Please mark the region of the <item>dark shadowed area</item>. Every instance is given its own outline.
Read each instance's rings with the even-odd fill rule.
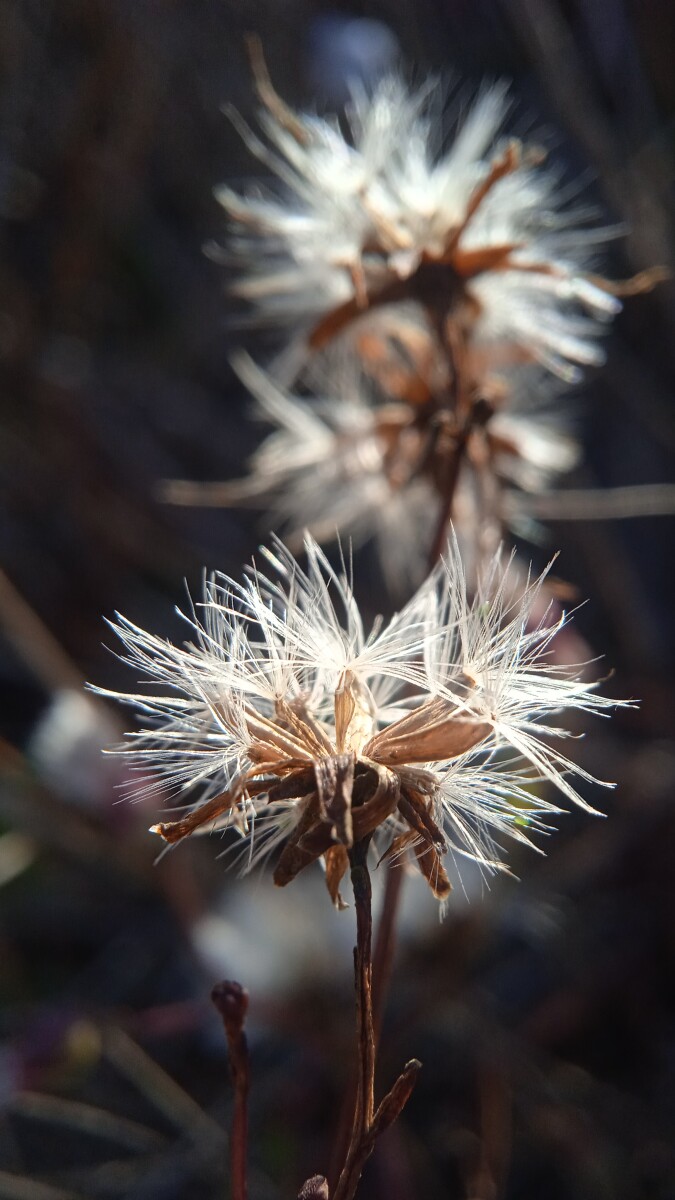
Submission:
[[[474,90],[485,77],[513,80],[514,128],[541,129],[564,178],[584,181],[588,197],[627,233],[608,247],[607,275],[617,279],[672,262],[675,7],[662,0],[408,0],[331,5],[292,0],[0,0],[0,1197],[45,1200],[209,1200],[227,1196],[227,1136],[233,1105],[225,1035],[209,996],[216,981],[234,978],[249,990],[248,1035],[251,1058],[249,1193],[253,1200],[294,1197],[307,1176],[327,1170],[351,1057],[353,911],[333,912],[317,869],[280,892],[268,876],[228,873],[217,838],[189,841],[157,862],[156,806],[122,801],[123,767],[100,751],[118,741],[132,716],[84,693],[84,683],[133,690],[103,619],[119,611],[148,630],[180,641],[186,584],[196,592],[205,565],[238,577],[265,533],[253,512],[164,505],[161,481],[236,479],[262,436],[228,356],[242,343],[264,359],[266,336],[233,326],[227,267],[204,250],[225,232],[213,187],[262,174],[222,109],[228,103],[250,121],[255,105],[244,38],[258,32],[275,86],[289,103],[323,112],[342,103],[354,76],[370,82],[401,61],[411,80],[436,71]],[[545,544],[523,548],[540,568],[559,549],[556,573],[585,604],[575,628],[607,665],[609,695],[640,698],[640,706],[591,723],[573,753],[588,771],[619,786],[592,798],[609,816],[565,815],[543,858],[519,847],[511,857],[513,874],[485,885],[477,870],[463,869],[443,924],[425,888],[407,882],[379,1066],[382,1091],[413,1054],[424,1064],[413,1098],[369,1161],[359,1195],[385,1200],[669,1200],[675,1193],[675,659],[672,516],[648,514],[665,493],[639,492],[648,515],[617,519],[550,519]],[[672,484],[675,477],[675,291],[670,281],[627,301],[607,343],[608,362],[571,396],[585,459],[566,480],[572,489]],[[393,609],[376,558],[366,545],[355,556],[355,591],[367,616]]]

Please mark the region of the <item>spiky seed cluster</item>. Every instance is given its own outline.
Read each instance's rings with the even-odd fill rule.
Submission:
[[[517,362],[536,362],[568,382],[578,377],[579,367],[604,360],[596,336],[621,307],[609,284],[589,274],[597,248],[614,231],[594,227],[588,209],[569,209],[554,173],[544,168],[541,149],[498,138],[508,107],[507,89],[499,84],[484,89],[456,125],[453,143],[445,150],[439,134],[443,118],[439,84],[432,82],[411,92],[398,76],[387,76],[372,91],[354,90],[344,133],[337,120],[292,112],[267,85],[261,92],[264,103],[258,114],[265,142],[234,117],[250,150],[281,182],[280,197],[253,189],[242,195],[225,186],[216,193],[231,219],[230,247],[241,268],[235,291],[254,305],[260,321],[300,325],[309,349],[320,350],[365,315],[412,302],[443,341],[451,340],[458,374],[467,371],[465,346],[480,347],[504,368]]]
[[[200,486],[177,480],[165,486],[164,496],[175,503],[250,505],[266,509],[267,524],[283,533],[292,548],[300,547],[305,527],[322,543],[346,532],[356,545],[374,536],[387,578],[396,591],[403,579],[422,579],[457,446],[450,415],[440,399],[419,395],[416,403],[406,403],[400,390],[423,389],[423,377],[400,367],[385,370],[391,399],[384,401],[365,373],[336,364],[328,382],[332,394],[308,399],[289,392],[265,374],[243,353],[233,357],[233,365],[257,402],[255,412],[274,427],[249,462],[249,473],[242,481]],[[578,447],[550,413],[516,409],[488,412],[467,430],[454,496],[455,528],[464,548],[492,542],[490,558],[513,511],[527,513],[527,493],[545,490],[552,477],[571,468],[578,459]]]
[[[560,809],[537,794],[540,783],[547,780],[568,800],[587,808],[572,783],[573,776],[591,779],[554,746],[562,733],[548,718],[568,708],[599,712],[614,703],[596,694],[577,672],[548,663],[549,645],[566,618],[529,624],[540,594],[543,576],[512,599],[510,575],[497,558],[473,603],[469,603],[456,543],[402,611],[366,635],[349,581],[334,572],[314,540],[306,538],[307,572],[278,541],[267,555],[269,575],[253,570],[242,585],[218,574],[206,582],[203,604],[188,619],[195,641],[180,649],[120,618],[114,627],[125,645],[126,660],[160,688],[160,694],[113,695],[139,709],[149,723],[121,748],[141,776],[139,792],[167,794],[186,803],[177,820],[154,827],[168,843],[176,842],[193,833],[231,827],[245,839],[245,868],[272,853],[278,854],[273,879],[282,887],[313,861],[323,861],[329,891],[336,904],[351,845],[375,835],[382,854],[398,858],[410,852],[438,899],[446,898],[450,887],[442,857],[449,849],[491,868],[498,866],[500,834],[527,841],[527,830],[545,828],[543,817]]]
[[[557,418],[541,410],[542,382],[576,380],[581,366],[603,361],[596,335],[620,307],[615,285],[588,274],[596,248],[613,231],[592,226],[588,209],[569,209],[538,149],[498,138],[508,106],[507,90],[501,84],[484,89],[456,125],[452,142],[445,149],[438,133],[443,118],[437,82],[411,92],[397,75],[386,77],[370,93],[355,90],[344,129],[337,121],[293,112],[276,96],[260,58],[254,62],[264,143],[233,114],[248,146],[281,180],[281,195],[252,190],[242,196],[226,186],[218,194],[231,219],[230,246],[241,272],[233,287],[261,320],[278,320],[291,327],[291,339],[268,380],[240,355],[238,369],[274,431],[253,459],[249,478],[228,486],[169,483],[163,496],[176,503],[267,504],[269,524],[294,539],[307,527],[323,542],[344,531],[358,541],[376,535],[388,582],[400,590],[402,559],[416,581],[443,548],[451,515],[462,543],[479,565],[489,559],[514,514],[520,533],[532,531],[525,504],[512,503],[509,487],[536,492],[576,462],[576,448]],[[279,386],[301,374],[301,389]]]

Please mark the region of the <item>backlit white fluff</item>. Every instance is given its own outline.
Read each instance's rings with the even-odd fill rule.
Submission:
[[[355,546],[373,538],[389,583],[396,593],[404,580],[421,580],[428,564],[431,539],[439,518],[441,499],[427,470],[430,453],[429,432],[415,422],[415,408],[402,403],[376,404],[373,388],[363,373],[341,363],[328,373],[324,393],[308,400],[282,388],[241,353],[232,360],[238,373],[255,398],[255,413],[273,427],[249,462],[249,473],[243,480],[217,486],[219,502],[259,507],[265,511],[265,523],[279,530],[293,549],[301,547],[304,528],[323,544],[347,534]],[[529,492],[544,491],[552,477],[571,469],[578,460],[579,450],[558,416],[530,408],[520,412],[516,405],[491,417],[486,430],[477,429],[471,437],[485,442],[492,466],[489,477],[496,494],[490,496],[491,512],[483,511],[477,496],[475,510],[465,503],[467,491],[485,485],[484,473],[478,480],[470,458],[462,465],[455,525],[463,547],[476,543],[476,523],[484,527],[502,513],[502,488],[515,486]]]
[[[411,92],[399,76],[388,76],[371,93],[354,89],[345,133],[336,118],[292,113],[292,125],[265,107],[257,113],[264,141],[235,118],[251,151],[279,180],[278,192],[251,186],[242,194],[227,186],[216,193],[230,218],[230,247],[241,271],[234,290],[252,304],[261,322],[299,323],[309,334],[320,317],[355,298],[363,312],[397,282],[415,284],[422,264],[445,263],[460,273],[469,299],[476,304],[473,338],[488,344],[515,343],[526,360],[534,360],[566,381],[577,379],[580,366],[602,362],[603,354],[596,341],[603,325],[621,309],[618,299],[586,273],[594,268],[598,246],[614,231],[595,227],[587,209],[570,209],[553,172],[542,165],[539,151],[499,138],[509,104],[506,86],[498,84],[485,88],[455,122],[454,138],[443,137],[440,85],[434,80]],[[501,247],[509,252],[489,263],[480,257]]]
[[[366,378],[360,372],[337,369],[331,373],[329,386],[321,396],[307,401],[280,387],[244,355],[238,355],[233,364],[256,400],[255,413],[273,428],[249,462],[249,473],[243,480],[218,487],[220,502],[251,505],[265,510],[265,524],[280,531],[292,548],[300,548],[305,528],[322,544],[346,534],[355,546],[373,538],[390,585],[399,589],[402,579],[421,580],[427,564],[430,538],[441,503],[429,479],[417,473],[421,449],[406,462],[396,446],[400,437],[409,438],[406,428],[414,417],[409,407],[400,404],[376,405]]]
[[[497,557],[474,602],[469,601],[456,543],[400,614],[366,631],[348,579],[333,570],[315,541],[306,537],[307,568],[303,570],[278,540],[265,555],[265,573],[253,568],[242,584],[217,574],[206,581],[203,602],[186,617],[192,641],[180,649],[119,617],[114,627],[124,645],[126,661],[151,685],[152,695],[108,693],[137,709],[146,727],[130,735],[123,749],[139,779],[138,792],[162,792],[180,803],[189,820],[157,828],[170,841],[206,828],[231,826],[250,839],[244,862],[249,865],[294,837],[311,808],[312,771],[320,778],[323,765],[355,771],[362,783],[375,772],[392,803],[373,829],[381,846],[400,856],[411,845],[438,898],[447,894],[439,854],[448,848],[494,868],[504,834],[521,840],[559,808],[538,793],[544,780],[573,802],[588,807],[571,781],[591,777],[559,752],[555,740],[564,733],[549,718],[568,709],[602,712],[615,703],[597,694],[576,669],[555,667],[549,660],[551,641],[566,619],[532,622],[543,578],[514,591],[508,571]],[[313,831],[329,835],[314,857],[350,844],[331,829],[324,812]]]

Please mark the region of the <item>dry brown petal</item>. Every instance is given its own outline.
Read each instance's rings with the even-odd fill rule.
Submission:
[[[330,845],[332,840],[330,826],[321,822],[321,814],[318,793],[313,791],[307,798],[300,820],[283,849],[273,875],[274,883],[278,886],[286,886],[307,865],[316,860]],[[324,830],[326,835],[325,844],[314,853],[310,850],[301,848],[301,841],[318,826]]]
[[[492,160],[488,174],[475,188],[469,199],[463,220],[460,225],[453,230],[446,243],[444,258],[448,259],[453,255],[458,246],[464,231],[488,194],[501,179],[517,171],[522,162],[521,145],[516,139],[512,139],[501,153]]]
[[[359,841],[370,834],[395,811],[400,795],[400,783],[397,775],[380,764],[373,762],[368,764],[377,777],[377,785],[373,794],[360,805],[352,808],[352,815],[354,842]]]
[[[309,753],[313,756],[331,753],[333,748],[325,732],[318,723],[314,720],[299,706],[289,704],[282,699],[278,699],[275,705],[276,714],[281,722],[288,726],[289,730],[305,747]]]
[[[378,382],[387,395],[406,402],[413,407],[421,407],[430,403],[434,397],[425,379],[425,372],[406,367],[399,357],[394,358],[390,340],[384,330],[384,337],[370,331],[361,334],[356,340],[355,344],[364,369]],[[410,420],[410,414],[406,412],[406,417]]]
[[[251,778],[245,775],[237,780],[231,789],[226,790],[177,821],[157,824],[151,827],[151,832],[158,833],[166,842],[173,843],[179,841],[200,829],[204,824],[213,821],[215,827],[220,818],[231,811],[236,804],[245,797],[260,796],[269,790],[270,780]],[[231,819],[234,826],[239,828],[238,820],[244,815],[237,811]],[[271,763],[269,773],[275,773],[277,765]]]
[[[297,698],[289,702],[288,706],[293,712],[299,716],[305,726],[307,726],[313,733],[319,744],[325,748],[323,752],[330,753],[334,750],[333,742],[329,736],[325,728],[319,719],[313,716],[307,709],[304,701]]]
[[[610,281],[599,275],[589,274],[585,277],[593,284],[609,294],[619,297],[629,297],[649,292],[660,283],[670,280],[673,274],[666,266],[655,266],[644,270],[627,280],[615,281]]]
[[[276,886],[282,887],[293,881],[300,872],[310,865],[316,862],[335,842],[331,825],[326,822],[319,822],[304,835],[299,841],[295,839],[287,844],[281,855],[273,876],[274,882]]]
[[[256,91],[261,102],[283,129],[287,131],[299,145],[306,146],[311,138],[308,131],[292,110],[279,96],[271,81],[265,59],[260,38],[255,34],[247,34],[245,40]]]
[[[291,773],[287,777],[269,787],[269,803],[287,799],[298,799],[314,791],[316,784],[314,771],[313,767],[304,767]]]
[[[260,757],[266,755],[266,761],[282,758],[307,762],[314,756],[301,739],[275,722],[266,718],[246,704],[244,711],[246,726],[252,745],[248,757],[253,758],[252,750]]]
[[[404,851],[414,845],[418,839],[418,834],[410,829],[408,832],[401,834],[394,838],[389,846],[381,856],[377,863],[379,867],[384,861],[390,861],[403,855]]]
[[[488,271],[508,269],[514,265],[509,261],[511,253],[520,248],[517,243],[457,251],[453,254],[452,265],[455,271],[464,279],[472,278],[481,273]]]
[[[339,890],[339,886],[349,866],[349,856],[345,845],[336,845],[330,847],[324,855],[326,884],[333,904],[339,910],[343,910],[348,907]]]
[[[273,760],[262,756],[263,755],[256,752],[261,749],[269,750],[269,748],[262,748],[251,745],[248,751],[248,756],[255,764],[250,773],[259,776],[271,776],[281,779],[285,779],[290,775],[308,770],[308,758],[296,759],[277,759]],[[267,788],[270,783],[268,779]]]
[[[435,897],[440,900],[445,900],[449,895],[452,888],[440,857],[434,846],[420,842],[414,848],[415,853],[420,870],[429,884]]]
[[[427,843],[435,846],[442,851],[446,848],[445,839],[442,831],[437,824],[430,809],[429,801],[420,793],[410,788],[406,788],[399,800],[398,807],[400,813],[415,832],[423,837]]]
[[[491,732],[491,725],[442,699],[436,698],[413,711],[375,735],[364,749],[364,754],[386,765],[395,766],[448,760],[459,756],[485,740]]]
[[[314,769],[322,819],[331,822],[333,836],[345,846],[350,847],[353,843],[352,810],[352,792],[353,788],[355,759],[352,753],[320,758],[314,762]]]
[[[152,826],[150,831],[159,834],[167,843],[174,844],[193,833],[203,825],[220,817],[231,810],[241,797],[243,793],[243,787],[241,781],[237,781],[234,787],[219,794],[177,821],[157,824]]]
[[[374,719],[368,695],[352,672],[344,671],[334,698],[336,747],[340,753],[352,751],[358,754],[373,732],[374,726]]]

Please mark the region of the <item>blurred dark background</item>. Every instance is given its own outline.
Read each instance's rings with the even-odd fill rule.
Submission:
[[[221,110],[229,102],[250,119],[254,105],[243,35],[259,32],[274,83],[287,101],[321,110],[343,101],[349,76],[373,77],[402,61],[414,80],[433,69],[476,86],[486,76],[511,78],[521,126],[550,129],[563,174],[588,179],[589,194],[628,235],[609,250],[608,273],[617,278],[672,261],[675,6],[665,0],[404,0],[342,5],[294,0],[4,0],[0,5],[0,628],[2,732],[0,756],[0,1197],[161,1200],[226,1196],[223,1138],[232,1101],[223,1036],[207,997],[217,978],[236,977],[251,990],[252,1098],[251,1193],[254,1198],[293,1196],[305,1176],[326,1169],[350,1053],[352,916],[333,913],[315,878],[276,894],[268,877],[240,881],[217,860],[218,843],[188,844],[153,867],[152,811],[119,802],[120,768],[100,754],[130,719],[83,695],[84,680],[124,690],[134,685],[113,655],[102,618],[117,609],[156,633],[181,638],[174,609],[206,565],[238,575],[260,538],[253,516],[235,511],[165,508],[155,498],[162,478],[236,478],[260,436],[227,358],[242,335],[228,327],[227,272],[202,249],[224,231],[212,187],[259,173]],[[502,881],[488,889],[467,870],[443,925],[425,892],[409,885],[381,1058],[382,1088],[413,1053],[426,1065],[405,1116],[378,1146],[361,1191],[374,1199],[671,1200],[675,1195],[675,866],[672,518],[658,516],[627,521],[556,523],[536,561],[561,548],[557,572],[590,600],[576,620],[586,640],[616,671],[607,687],[643,703],[593,727],[577,752],[585,767],[620,786],[602,799],[610,820],[568,815],[542,858],[518,852],[512,865],[521,882]],[[570,484],[607,487],[672,481],[675,446],[675,293],[670,282],[628,302],[607,345],[609,363],[570,398],[585,444],[585,460]],[[357,560],[357,593],[367,613],[388,608],[386,594],[366,547]],[[245,339],[264,358],[264,339]]]

